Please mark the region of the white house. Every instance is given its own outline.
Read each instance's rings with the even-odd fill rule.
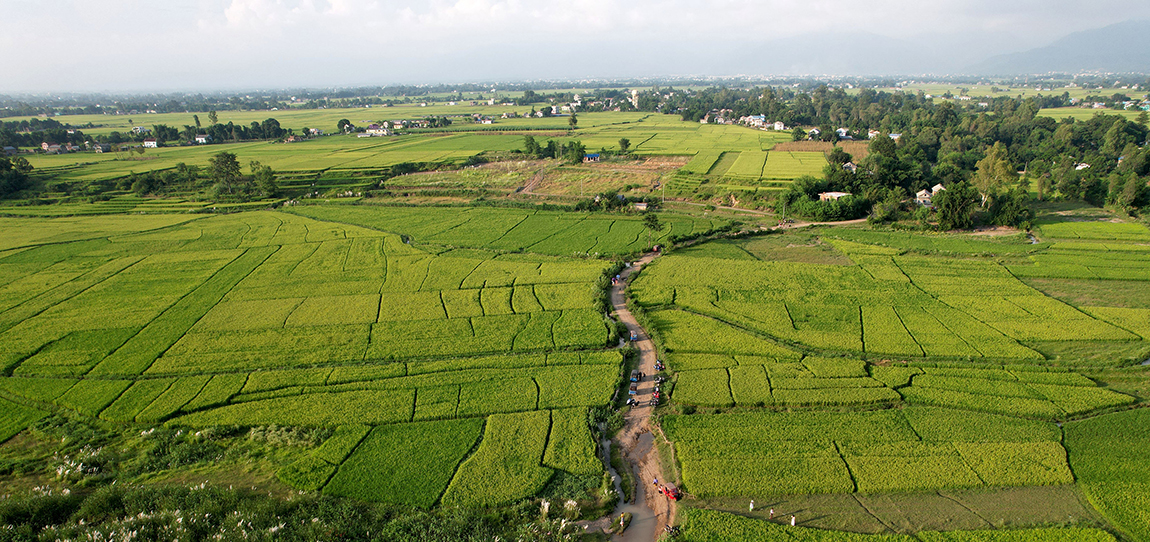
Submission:
[[[856,173],[857,170],[857,166],[851,162],[847,162],[842,165],[843,170],[848,171],[851,173]]]
[[[839,199],[846,196],[850,196],[850,193],[840,192],[826,192],[818,194],[820,201],[831,201]]]
[[[140,126],[133,126],[132,128],[132,132],[138,134],[142,134],[149,133],[151,130],[147,128]]]
[[[932,199],[940,192],[946,190],[944,186],[940,184],[936,184],[929,190],[924,189],[916,193],[915,198],[916,203],[923,206],[930,207],[932,206]]]
[[[868,130],[867,135],[868,135],[868,139],[873,139],[879,135],[881,134],[881,132],[877,130]]]
[[[381,125],[375,124],[370,124],[365,131],[369,136],[386,136],[391,135],[391,131]]]
[[[148,138],[143,140],[143,147],[148,148],[158,148],[158,141],[153,138]]]
[[[207,134],[197,134],[195,137],[195,142],[198,144],[206,144],[210,142],[211,136]]]
[[[773,126],[775,131],[784,131],[787,129],[785,124],[781,121],[776,121]]]

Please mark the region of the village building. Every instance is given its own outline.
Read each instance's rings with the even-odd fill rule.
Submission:
[[[852,162],[847,162],[842,165],[843,170],[847,171],[851,173],[856,173],[857,169],[857,166]]]
[[[391,131],[385,127],[378,124],[372,123],[366,128],[365,133],[370,137],[378,137],[387,136],[391,135]]]
[[[915,198],[916,203],[922,206],[929,207],[933,206],[932,199],[940,192],[946,189],[940,184],[936,184],[929,190],[925,189],[916,193]]]
[[[111,152],[111,146],[108,144],[102,144],[98,143],[93,145],[94,152],[99,153]]]
[[[142,145],[146,148],[158,148],[158,141],[154,138],[145,138]]]
[[[787,130],[786,124],[781,121],[776,121],[773,126],[774,131],[783,131]]]
[[[820,201],[832,201],[837,200],[843,197],[852,195],[850,193],[840,192],[824,192],[819,194]]]
[[[12,146],[4,146],[3,149],[4,155],[9,156],[15,155],[19,152],[17,148]]]
[[[211,140],[211,136],[207,134],[197,134],[194,139],[197,144],[208,144]]]
[[[587,163],[594,162],[600,162],[601,157],[599,153],[595,153],[591,154],[585,154],[583,162]]]

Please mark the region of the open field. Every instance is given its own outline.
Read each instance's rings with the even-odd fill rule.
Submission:
[[[501,237],[525,219],[563,225],[537,239],[541,252],[570,253],[590,248],[564,230],[581,219],[477,209],[444,226],[442,208],[398,216],[392,223],[426,249],[408,244],[397,234],[277,212],[255,212],[190,220],[185,214],[136,217],[135,229],[121,217],[46,220],[5,219],[7,247],[0,255],[0,396],[20,403],[4,410],[0,434],[5,440],[48,412],[62,411],[119,424],[167,424],[179,427],[284,425],[338,428],[326,444],[282,470],[279,479],[302,488],[377,500],[428,508],[446,494],[452,502],[500,504],[531,496],[557,472],[568,469],[596,480],[601,471],[585,418],[586,407],[606,404],[619,378],[620,353],[603,349],[613,338],[598,308],[598,284],[609,264],[601,260],[570,259],[538,254],[444,249],[442,245],[485,246],[492,231]],[[606,250],[631,250],[640,230],[612,217],[587,239]],[[512,460],[522,465],[505,473],[504,492],[468,480],[487,462]],[[501,438],[518,443],[527,432],[537,441],[522,453],[498,444]],[[378,207],[348,210],[384,217],[405,210]],[[420,457],[424,478],[415,483],[407,457]],[[463,461],[482,434],[484,445],[467,462]]]
[[[1077,107],[1066,107],[1064,108],[1053,108],[1043,109],[1039,111],[1039,115],[1056,118],[1056,119],[1073,118],[1077,121],[1082,121],[1087,120],[1100,113],[1108,115],[1118,115],[1123,117],[1128,120],[1135,120],[1145,111],[1137,110],[1128,110],[1096,109]],[[1111,94],[1104,94],[1108,96]]]
[[[966,95],[976,98],[991,98],[1005,96],[1019,97],[1050,96],[1055,96],[1067,93],[1072,98],[1082,99],[1088,96],[1111,96],[1116,93],[1125,94],[1133,98],[1137,98],[1146,94],[1146,90],[1136,90],[1117,88],[1110,88],[1088,89],[1076,86],[1072,87],[1052,87],[1048,84],[1044,85],[1039,90],[1038,85],[1021,86],[965,84],[951,84],[939,83],[935,84],[915,83],[896,88],[881,88],[876,90],[888,92],[900,91],[911,93],[923,92],[938,98],[949,92],[955,96],[962,94],[962,89],[966,89]],[[1000,90],[997,92],[992,91],[996,86]]]
[[[919,540],[1113,540],[1106,531],[1069,529],[939,533],[935,531],[1043,525],[1051,522],[1088,527],[1105,526],[1139,541],[1144,536],[1137,511],[1145,490],[1121,473],[1150,469],[1144,458],[1116,450],[1106,439],[1122,433],[1135,442],[1143,424],[1122,409],[1145,404],[1145,390],[1115,376],[1113,384],[1087,377],[1141,362],[1150,352],[1150,318],[1139,293],[1121,295],[1142,282],[1148,230],[1139,224],[1076,212],[1042,218],[1038,244],[1017,236],[934,235],[847,228],[828,228],[696,245],[657,259],[635,282],[631,291],[669,368],[671,401],[660,426],[675,449],[677,478],[696,506],[747,514],[747,499],[756,499],[755,519],[765,520],[768,505],[810,527],[876,534],[907,533]],[[786,529],[774,523],[705,515],[688,512],[684,533],[689,540],[798,538],[864,540],[860,535]],[[996,521],[970,512],[972,506],[994,506],[995,498],[1012,500],[1011,509],[988,512]],[[1054,499],[1067,503],[1069,521],[1041,517]],[[1073,298],[1074,281],[1089,281],[1087,293]],[[1042,290],[1056,285],[1064,294],[1051,298]],[[961,504],[969,498],[987,499],[985,505]]]
[[[525,134],[533,134],[541,144],[550,138],[562,143],[578,140],[590,151],[617,149],[620,138],[628,138],[634,155],[675,161],[675,167],[645,168],[644,172],[631,172],[630,164],[614,162],[582,171],[566,169],[554,172],[538,190],[548,194],[585,195],[596,189],[615,190],[638,184],[646,186],[657,185],[669,170],[684,164],[684,172],[721,178],[731,164],[715,165],[720,153],[733,163],[742,151],[746,154],[727,180],[754,186],[762,179],[786,180],[821,171],[820,157],[798,158],[787,154],[782,162],[766,159],[766,152],[779,142],[789,141],[789,134],[754,130],[745,127],[684,122],[676,116],[650,113],[580,113],[578,130],[568,131],[567,117],[495,119],[492,125],[455,123],[449,127],[381,138],[365,138],[337,134],[291,143],[255,141],[198,146],[172,146],[146,150],[144,154],[79,152],[60,155],[29,154],[37,178],[50,185],[70,184],[69,192],[77,192],[89,184],[113,181],[138,173],[172,170],[180,163],[205,168],[210,157],[224,150],[236,154],[241,164],[256,160],[281,174],[281,187],[293,194],[302,190],[328,196],[377,188],[382,168],[408,163],[434,165],[452,170],[475,155],[521,150]],[[256,112],[244,112],[220,118],[244,124],[273,116],[286,128],[320,127],[333,132],[336,121],[344,117],[358,124],[383,120],[448,114],[495,113],[482,106],[398,106],[389,108]],[[513,174],[492,177],[487,169],[480,176],[449,171],[396,181],[393,186],[454,189],[473,188],[508,191],[523,186],[531,177],[522,178]],[[130,128],[122,116],[77,116],[67,121],[103,123],[97,131]],[[698,184],[696,180],[674,177],[671,195],[683,195],[683,182]],[[171,115],[144,115],[154,123],[175,123]],[[97,208],[94,212],[115,212]]]
[[[0,219],[0,435],[7,455],[57,413],[129,434],[163,431],[214,434],[236,426],[322,431],[313,443],[286,448],[259,465],[290,488],[408,507],[498,507],[553,494],[557,487],[598,488],[603,471],[589,410],[607,405],[620,383],[622,357],[613,323],[603,318],[602,287],[616,257],[725,227],[729,220],[663,212],[664,229],[648,239],[640,216],[480,206],[406,207],[362,204],[307,205],[222,215],[172,214]],[[644,268],[628,289],[634,307],[668,367],[665,402],[654,421],[669,441],[667,477],[687,491],[689,509],[680,510],[685,540],[767,540],[1046,541],[1143,539],[1145,534],[1147,387],[1140,362],[1150,355],[1150,303],[1139,289],[1150,261],[1150,229],[1099,211],[1081,210],[1041,216],[1034,244],[1021,234],[993,237],[826,227],[710,241],[673,249]],[[505,175],[505,186],[520,184],[521,169],[475,168],[435,182],[481,183]],[[769,157],[777,151],[744,150],[727,158],[728,172],[748,156]],[[596,171],[593,165],[544,172],[555,180]],[[123,198],[101,203],[138,210],[149,200]],[[684,160],[633,166],[658,173]],[[778,524],[783,514],[799,516],[796,528]],[[779,511],[771,523],[763,509]]]

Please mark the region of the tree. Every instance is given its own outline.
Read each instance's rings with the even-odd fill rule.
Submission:
[[[807,139],[807,132],[800,127],[796,126],[792,132],[792,141],[801,141]]]
[[[572,164],[577,164],[582,162],[586,153],[586,147],[579,141],[572,141],[563,148],[563,156],[564,160]]]
[[[660,222],[658,216],[652,212],[648,212],[643,214],[643,223],[648,232],[648,246],[652,246],[652,236],[653,232],[658,232],[664,230],[664,224]]]
[[[278,191],[278,186],[275,179],[275,173],[270,166],[263,165],[257,161],[251,161],[249,165],[252,172],[253,179],[256,186],[261,192],[264,197],[273,197]]]
[[[541,148],[533,136],[529,135],[524,135],[524,153],[534,157],[539,157],[541,153]]]
[[[897,147],[895,141],[884,133],[873,138],[868,146],[869,153],[880,155],[889,158],[895,158],[897,153]]]
[[[33,168],[29,162],[23,157],[16,157],[12,158],[4,157],[0,157],[0,197],[5,197],[15,193],[25,188],[28,183],[28,174]]]
[[[210,123],[214,125],[218,123],[218,116],[216,111],[214,110],[210,110],[208,114],[208,118]]]
[[[629,139],[625,138],[620,138],[618,142],[620,153],[626,154],[628,152],[630,145]]]
[[[346,133],[350,131],[353,126],[349,120],[345,118],[346,119],[340,119],[337,123],[337,130],[341,132]]]
[[[201,128],[201,122],[198,116],[198,114],[194,114],[193,117],[195,126],[197,130]]]
[[[973,184],[981,196],[981,206],[986,207],[989,200],[996,196],[1004,187],[1017,179],[1017,172],[1008,160],[1006,148],[1001,142],[996,142],[988,151],[985,157],[976,163],[976,172],[973,178]]]
[[[569,118],[568,122],[570,130],[575,130],[578,122],[576,113],[572,113]]]
[[[215,154],[209,161],[209,176],[216,186],[217,194],[227,194],[232,197],[239,191],[243,195],[241,167],[235,154],[225,151]]]
[[[965,181],[950,186],[933,197],[932,202],[936,208],[940,227],[944,230],[967,229],[973,224],[973,215],[978,203],[978,193],[975,188]]]

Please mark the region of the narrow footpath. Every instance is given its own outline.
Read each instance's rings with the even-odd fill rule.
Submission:
[[[627,326],[628,330],[635,333],[636,339],[632,345],[640,352],[638,368],[645,374],[639,385],[637,398],[640,404],[632,407],[626,415],[624,427],[616,437],[616,441],[625,453],[629,465],[636,478],[635,499],[637,505],[645,505],[646,510],[632,511],[634,519],[623,536],[617,536],[613,539],[631,542],[646,542],[655,540],[674,519],[676,511],[675,503],[660,493],[653,482],[656,478],[663,484],[664,478],[654,441],[650,420],[654,407],[649,405],[655,384],[654,379],[657,353],[648,335],[627,308],[625,290],[631,275],[656,258],[657,254],[649,253],[619,273],[622,280],[610,290],[610,299],[616,318]]]

